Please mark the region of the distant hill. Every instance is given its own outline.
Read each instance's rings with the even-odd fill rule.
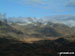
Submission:
[[[36,21],[34,22],[39,21],[41,20],[41,22],[45,21],[44,22],[44,23],[47,22],[60,23],[65,24],[71,27],[74,26],[75,26],[75,15],[54,15],[52,16],[47,16],[39,18],[31,17],[10,17],[8,18],[8,22],[11,23],[11,22],[14,23],[18,23],[23,24],[21,23],[25,24],[29,22],[31,22]],[[40,19],[40,20],[39,20],[39,19]]]
[[[0,30],[1,34],[3,34],[7,33],[7,35],[12,35],[12,37],[15,33],[15,35],[19,35],[23,37],[28,37],[26,36],[31,37],[57,37],[66,35],[70,35],[75,33],[75,30],[73,26],[73,28],[61,22],[61,21],[74,20],[74,17],[75,16],[69,15],[71,16],[65,15],[66,16],[62,15],[64,16],[58,16],[48,17],[41,19],[29,17],[24,18],[26,17],[15,17],[17,18],[14,17],[8,18],[6,21],[5,18],[3,18],[4,22],[2,21],[0,21],[0,28],[1,32]],[[73,19],[69,19],[72,18],[73,18]],[[57,21],[59,22],[56,22]]]
[[[22,34],[24,34],[22,32],[16,29],[9,25],[7,24],[9,23],[5,22],[0,21],[0,36],[3,36],[1,35],[6,36],[12,36],[17,37]]]
[[[21,25],[17,25],[19,24],[12,25],[13,27],[21,31],[25,34],[31,37],[57,37],[66,35],[70,35],[75,33],[75,29],[66,25],[58,23],[54,23],[48,22],[48,24],[43,25],[45,24],[38,24],[37,22],[36,26],[33,22],[33,24]]]
[[[75,29],[64,24],[59,23],[55,23],[50,26],[53,28],[58,32],[64,35],[70,35],[75,33]]]

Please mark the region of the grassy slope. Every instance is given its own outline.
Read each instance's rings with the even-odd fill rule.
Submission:
[[[7,24],[8,23],[2,22],[0,20],[0,37],[1,35],[6,36],[12,36],[16,38],[17,37],[18,37],[23,34],[22,32],[14,28]]]
[[[22,26],[15,24],[17,25],[12,25],[13,27],[21,31],[26,35],[34,37],[56,37],[57,36],[58,37],[67,35],[71,35],[75,33],[75,29],[74,29],[63,24],[56,24],[48,25],[40,26],[28,25]]]

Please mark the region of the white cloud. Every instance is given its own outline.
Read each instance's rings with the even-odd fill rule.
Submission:
[[[14,2],[25,6],[38,7],[39,8],[49,9],[50,7],[53,7],[53,5],[51,5],[52,0],[8,0],[12,2]],[[50,6],[51,5],[51,6]]]
[[[68,0],[67,4],[65,5],[68,7],[75,7],[75,0]]]
[[[49,9],[54,9],[58,10],[59,8],[59,10],[65,8],[66,9],[68,7],[74,7],[75,5],[75,0],[10,0],[8,1],[12,1],[22,5],[36,8]]]

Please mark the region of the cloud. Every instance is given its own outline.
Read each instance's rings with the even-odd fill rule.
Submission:
[[[67,7],[75,7],[75,0],[68,0],[68,2],[66,4]]]
[[[28,5],[44,5],[46,2],[46,0],[10,0],[8,1],[13,1],[21,4]]]
[[[54,7],[54,5],[50,5],[54,2],[51,0],[9,0],[9,1],[17,3],[25,6],[34,7],[46,9],[49,9],[50,7],[50,9]]]
[[[67,7],[75,7],[75,0],[10,0],[8,1],[12,1],[22,5],[27,6],[34,8],[38,8],[45,9],[50,10],[48,9],[52,10],[67,10]],[[65,9],[63,9],[63,8],[64,8]]]

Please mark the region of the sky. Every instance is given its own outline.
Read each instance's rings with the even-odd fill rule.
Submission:
[[[69,15],[67,14],[71,15],[69,14],[75,14],[75,0],[0,0],[0,13],[6,13],[8,17],[16,17],[20,16],[25,17],[41,17],[53,15]]]

